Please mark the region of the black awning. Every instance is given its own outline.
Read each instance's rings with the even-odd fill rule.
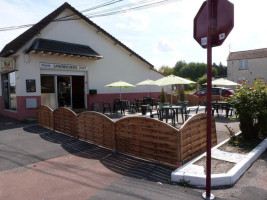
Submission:
[[[89,57],[102,58],[102,56],[100,55],[92,49],[89,46],[85,45],[70,43],[60,41],[45,39],[39,38],[35,40],[34,40],[32,44],[25,52],[25,53],[29,53],[33,51],[39,51],[64,54],[72,55],[76,55]]]

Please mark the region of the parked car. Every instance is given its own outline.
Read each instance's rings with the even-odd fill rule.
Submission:
[[[234,95],[233,90],[231,90],[227,88],[216,87],[212,87],[212,100],[219,100],[220,96],[223,97],[228,97],[232,95]],[[207,90],[205,87],[205,89],[201,89],[193,94],[199,97],[199,103],[200,101],[202,105],[205,98],[206,100],[206,96]]]

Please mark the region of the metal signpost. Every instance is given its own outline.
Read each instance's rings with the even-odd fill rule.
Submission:
[[[211,131],[211,90],[212,68],[212,47],[219,46],[223,43],[226,38],[231,31],[234,25],[234,5],[227,0],[208,0],[203,3],[194,19],[194,38],[203,48],[207,48],[207,145],[206,149],[207,153],[206,168],[206,192],[202,194],[203,198],[209,200],[214,199],[214,195],[211,194]]]

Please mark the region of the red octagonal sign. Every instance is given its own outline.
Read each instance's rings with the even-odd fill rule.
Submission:
[[[222,44],[231,31],[234,26],[234,5],[230,2],[227,0],[212,0],[212,32],[211,41],[212,47],[219,46]],[[207,43],[208,21],[208,8],[207,1],[205,1],[202,5],[194,19],[194,38],[203,48],[207,48]]]

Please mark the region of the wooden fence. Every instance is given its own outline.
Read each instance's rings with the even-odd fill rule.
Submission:
[[[204,113],[193,116],[192,118],[191,118],[181,127],[180,132],[180,137],[181,145],[180,143],[181,151],[181,160],[184,162],[188,162],[202,153],[206,151],[206,144],[207,128],[206,123],[207,125],[207,115]],[[211,141],[213,147],[217,144],[217,140],[215,122],[214,117],[212,117],[212,123],[211,121],[212,130],[211,134],[212,142]]]
[[[72,110],[62,107],[64,108],[59,108],[55,110],[54,111],[54,130],[74,137],[77,137],[77,120],[76,115]]]
[[[180,160],[180,154],[178,146],[180,142],[178,137],[179,133],[178,129],[160,121],[151,118],[141,117],[126,117],[121,119],[116,122],[115,136],[116,142],[116,151],[128,154],[141,158],[155,161],[171,165],[176,166],[177,161]]]
[[[185,94],[185,98],[187,102],[188,100],[188,106],[195,106],[199,105],[199,97],[193,94]]]
[[[104,115],[100,113],[91,111],[87,111],[89,112],[84,112],[78,115],[77,116],[77,130],[78,138],[87,141],[106,147],[111,149],[115,145],[114,136],[115,128],[115,124],[111,119]]]
[[[45,105],[41,105],[43,106],[39,106],[37,110],[36,108],[37,123],[40,125],[50,129],[54,130],[53,112],[53,110],[49,107]]]
[[[115,149],[119,152],[135,156],[140,158],[154,161],[174,166],[179,162],[185,163],[206,151],[206,135],[207,131],[206,124],[207,121],[205,113],[196,115],[186,121],[186,123],[179,130],[161,121],[152,118],[132,116],[123,118],[115,122],[114,122],[103,114],[91,111],[82,113],[77,115],[71,110],[67,108],[60,108],[55,110],[54,112],[46,106],[42,106],[37,109],[37,118],[38,124],[51,128],[62,133],[112,149]],[[216,146],[217,142],[216,131],[214,118],[212,118],[212,146]]]

